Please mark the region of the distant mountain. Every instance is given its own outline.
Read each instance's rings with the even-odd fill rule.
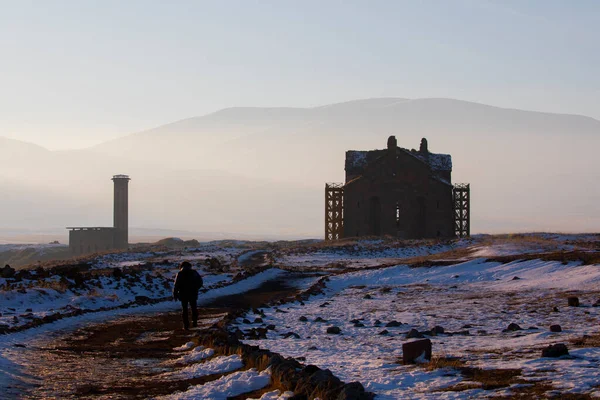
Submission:
[[[131,173],[132,224],[140,227],[275,234],[279,233],[321,236],[323,228],[323,189],[325,181],[343,181],[345,150],[385,148],[388,135],[396,135],[400,147],[417,148],[422,137],[428,137],[430,151],[452,154],[453,158],[453,181],[472,183],[472,231],[499,232],[542,230],[591,231],[600,229],[600,169],[596,165],[600,146],[600,121],[582,116],[544,113],[501,108],[450,99],[417,99],[383,98],[352,101],[311,108],[229,108],[201,117],[190,118],[107,142],[85,150],[52,152],[33,146],[15,156],[0,147],[0,174],[51,192],[60,192],[83,203],[106,202],[110,216],[111,174]],[[80,223],[96,221],[93,212]],[[62,220],[73,218],[66,210]]]

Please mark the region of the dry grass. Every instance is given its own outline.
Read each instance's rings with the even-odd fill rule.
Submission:
[[[459,369],[465,367],[465,362],[459,358],[455,357],[433,357],[431,361],[425,364],[420,364],[424,369],[428,371],[433,371],[439,369],[447,369],[445,368],[454,369]],[[398,363],[402,363],[401,359]]]

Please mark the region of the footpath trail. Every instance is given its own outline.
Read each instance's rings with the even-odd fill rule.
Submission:
[[[24,375],[31,377],[29,384],[21,386],[15,397],[25,399],[56,398],[132,399],[153,397],[187,389],[189,385],[200,384],[220,377],[215,376],[175,381],[158,379],[156,375],[173,370],[174,365],[168,362],[179,356],[173,349],[186,343],[194,336],[195,332],[182,330],[180,312],[170,312],[122,317],[115,320],[86,326],[57,338],[38,340],[23,350],[22,366]],[[230,311],[255,307],[290,296],[297,290],[281,280],[273,280],[265,283],[258,288],[244,293],[222,297],[199,307],[199,327],[209,326]]]

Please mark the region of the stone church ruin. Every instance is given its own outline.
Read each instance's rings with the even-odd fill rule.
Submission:
[[[345,161],[346,183],[327,183],[325,189],[325,240],[333,240],[350,237],[387,235],[405,239],[464,237],[470,235],[470,184],[452,184],[451,176],[452,168],[452,159],[450,155],[429,153],[427,139],[423,138],[419,150],[411,150],[399,147],[394,136],[389,136],[387,145],[387,149],[367,151],[347,151]]]
[[[112,179],[114,183],[114,214],[113,227],[68,227],[69,231],[69,247],[71,254],[78,255],[113,250],[124,250],[128,249],[128,184],[130,180],[129,176],[125,175],[115,175]]]

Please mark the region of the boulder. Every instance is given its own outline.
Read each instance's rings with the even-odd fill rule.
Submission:
[[[542,357],[556,358],[567,355],[569,354],[568,349],[565,344],[560,343],[558,344],[550,345],[542,350]]]
[[[406,338],[410,339],[411,338],[420,338],[418,339],[424,338],[423,334],[421,334],[418,330],[413,328],[406,334]]]
[[[403,324],[402,323],[394,320],[389,322],[384,326],[387,327],[399,327]]]
[[[341,329],[339,327],[335,326],[331,326],[326,329],[327,334],[339,334],[341,333]]]
[[[300,337],[297,333],[293,332],[287,332],[289,333],[279,335],[286,339],[291,337],[296,339],[300,339]]]
[[[326,322],[328,321],[320,317],[318,317],[313,321],[316,322]]]
[[[14,276],[16,271],[15,270],[14,268],[10,267],[10,265],[6,264],[5,267],[0,270],[0,277],[5,278],[10,278]]]
[[[562,332],[562,329],[560,325],[555,324],[550,326],[550,331],[555,333]]]
[[[405,343],[402,345],[403,355],[403,364],[409,364],[414,363],[420,360],[431,360],[432,354],[432,342],[428,339],[424,339],[422,340],[418,340]]]
[[[259,317],[257,317],[256,319],[255,317],[254,323],[256,324],[263,323],[263,319]]]
[[[523,329],[518,325],[519,324],[514,323],[510,323],[508,327],[502,331],[504,332],[508,332],[519,331]]]
[[[344,385],[335,400],[357,400],[361,399],[372,398],[372,396],[368,397],[366,392],[362,384],[358,382],[351,382]]]
[[[307,322],[308,320],[306,316],[301,316],[300,318],[299,316],[299,321],[302,322]]]
[[[445,329],[443,327],[439,326],[435,326],[435,327],[431,329],[431,334],[434,336],[436,336],[440,334],[444,334],[445,333]]]
[[[372,299],[372,296],[370,294],[366,294],[363,298],[364,299]]]
[[[579,299],[579,298],[575,296],[570,296],[572,297],[568,297],[568,306],[573,307],[579,307],[580,304]]]

